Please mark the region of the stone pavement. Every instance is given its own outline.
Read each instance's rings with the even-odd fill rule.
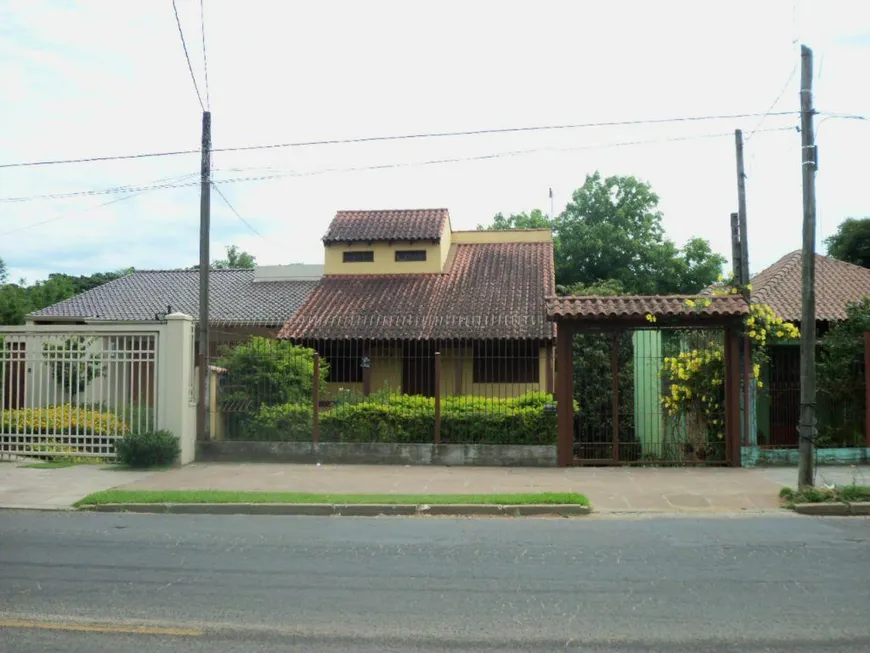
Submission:
[[[522,468],[391,466],[194,463],[182,468],[158,472],[111,471],[97,466],[79,466],[50,470],[26,469],[14,463],[0,464],[0,507],[63,509],[91,492],[117,487],[125,489],[199,489],[281,491],[324,493],[432,493],[463,494],[577,491],[588,496],[596,512],[608,514],[646,513],[650,514],[752,512],[779,511],[777,492],[785,485],[795,486],[797,471],[793,468],[732,469],[728,468]],[[870,467],[821,467],[817,483],[870,483]]]
[[[80,465],[57,469],[27,469],[22,462],[2,462],[0,466],[0,508],[49,509],[65,509],[88,494],[147,477],[156,472],[113,471],[103,469],[106,465]]]
[[[152,474],[124,485],[124,489],[198,489],[288,491],[323,493],[390,493],[405,494],[428,493],[471,494],[577,491],[587,495],[596,513],[766,512],[779,510],[778,491],[785,485],[796,485],[797,470],[793,468],[736,469],[722,468],[539,468],[384,466],[318,466],[314,465],[197,463],[179,469]],[[820,468],[820,479],[842,483],[852,483],[856,468]],[[870,470],[864,468],[863,476],[870,484]]]

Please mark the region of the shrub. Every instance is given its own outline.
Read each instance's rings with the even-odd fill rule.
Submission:
[[[320,415],[320,432],[322,440],[341,442],[386,442],[409,443],[432,442],[434,432],[434,400],[425,398],[418,402],[414,396],[401,399],[397,398],[390,402],[366,402],[354,404],[344,404]]]
[[[313,413],[311,405],[289,403],[275,406],[262,405],[257,414],[246,425],[244,430],[239,439],[254,441],[311,441],[313,431]]]
[[[118,462],[136,468],[143,468],[173,464],[180,454],[181,450],[178,438],[168,431],[163,430],[148,432],[127,434],[116,442],[116,451]]]
[[[64,404],[58,406],[0,411],[0,430],[7,433],[62,435],[100,435],[104,436],[123,435],[129,433],[131,427],[112,413]]]

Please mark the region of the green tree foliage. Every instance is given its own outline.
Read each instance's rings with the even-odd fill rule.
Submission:
[[[825,240],[828,255],[839,260],[870,268],[870,217],[860,218],[848,218],[839,225],[837,232]]]
[[[4,260],[0,257],[0,284],[5,284],[8,275],[8,271]]]
[[[835,444],[853,441],[863,436],[863,424],[865,405],[864,374],[864,333],[870,330],[870,299],[866,298],[847,307],[847,320],[836,323],[823,339],[817,367],[819,393],[827,405],[821,412],[830,412],[826,420],[827,424],[821,435],[833,440]]]
[[[712,251],[708,242],[700,238],[692,238],[681,248],[665,236],[658,204],[659,199],[649,185],[631,176],[613,176],[604,178],[597,172],[587,176],[584,184],[574,192],[571,201],[560,215],[551,220],[539,210],[505,217],[499,213],[486,229],[509,229],[551,226],[554,234],[556,281],[563,288],[581,287],[602,289],[619,287],[621,294],[652,294],[697,293],[714,282],[720,274],[726,259]]]
[[[99,357],[89,352],[89,348],[96,339],[79,336],[65,339],[61,344],[43,343],[43,350],[46,358],[49,362],[50,373],[54,379],[67,393],[71,397],[83,392],[90,382],[101,375],[103,370]]]
[[[47,280],[28,285],[22,281],[18,283],[5,283],[6,274],[0,274],[0,324],[10,325],[23,324],[25,316],[32,312],[46,307],[92,289],[105,283],[112,281],[132,272],[134,268],[128,268],[116,271],[77,276],[60,273],[50,274]]]
[[[501,213],[495,214],[492,224],[488,225],[478,225],[478,230],[498,230],[521,229],[529,229],[552,228],[553,224],[551,218],[538,209],[534,209],[529,213],[525,213],[511,214],[506,217]]]
[[[226,246],[227,259],[216,260],[213,264],[214,269],[239,269],[237,268],[251,269],[256,266],[256,261],[254,256],[244,251],[242,251],[235,245]]]

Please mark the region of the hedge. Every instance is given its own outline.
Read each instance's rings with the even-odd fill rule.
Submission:
[[[552,395],[538,392],[514,398],[484,398],[469,396],[453,396],[443,399],[441,409],[441,442],[446,443],[514,444],[555,444],[557,437],[557,416]],[[319,414],[320,441],[335,442],[432,443],[434,438],[435,407],[434,398],[393,394],[379,396],[366,401],[343,403]],[[310,405],[289,403],[276,406],[262,406],[240,435],[240,439],[278,441],[310,441],[312,437],[312,410]]]
[[[70,433],[74,435],[90,435],[105,436],[124,435],[130,431],[129,425],[110,412],[102,411],[65,404],[51,407],[17,409],[0,412],[0,433],[64,435]]]

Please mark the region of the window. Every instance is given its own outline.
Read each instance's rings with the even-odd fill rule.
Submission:
[[[346,263],[369,262],[373,262],[374,258],[374,251],[345,251],[343,254],[343,262]]]
[[[335,383],[361,383],[363,379],[363,358],[365,354],[361,345],[353,340],[348,342],[329,342],[317,348],[323,357],[329,365],[328,381]]]
[[[395,262],[403,262],[426,261],[426,250],[400,250],[395,252]]]
[[[479,341],[474,343],[473,350],[473,383],[538,383],[540,375],[539,360],[540,344],[535,341]]]

